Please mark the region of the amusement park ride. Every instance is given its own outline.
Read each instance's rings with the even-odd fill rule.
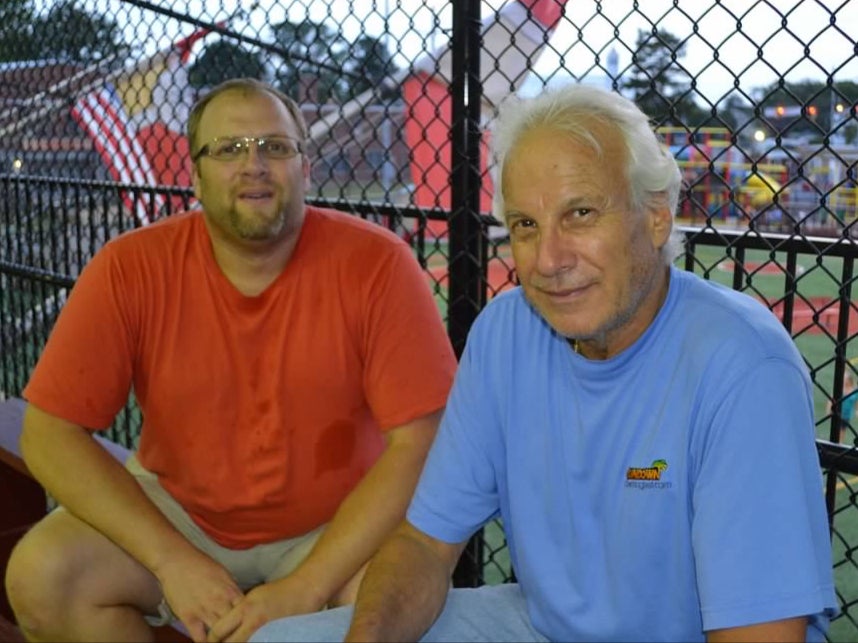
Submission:
[[[660,127],[659,131],[665,144],[676,159],[683,175],[683,183],[688,195],[682,202],[678,217],[693,220],[700,218],[739,218],[735,210],[739,208],[749,213],[760,211],[772,205],[776,194],[779,202],[787,192],[788,174],[786,165],[779,163],[752,163],[746,154],[732,142],[732,134],[729,129],[721,127],[703,127],[691,130],[685,127]]]
[[[722,127],[703,127],[690,130],[684,127],[662,127],[659,131],[682,171],[686,198],[682,199],[677,215],[680,220],[693,224],[703,222],[744,227],[751,220],[759,228],[790,229],[797,223],[812,232],[836,232],[854,221],[858,212],[858,195],[854,182],[848,177],[847,168],[858,158],[858,149],[845,147],[834,149],[808,145],[775,149],[767,155],[771,160],[754,160],[749,151],[734,144],[732,131]]]

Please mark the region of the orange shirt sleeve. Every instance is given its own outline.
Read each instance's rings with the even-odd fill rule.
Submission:
[[[437,306],[424,276],[409,247],[402,243],[397,243],[389,261],[378,262],[374,273],[364,286],[370,289],[365,300],[368,307],[364,319],[367,326],[363,335],[367,362],[364,371],[364,387],[370,407],[382,430],[393,428],[443,407],[451,386],[456,366],[456,360]]]
[[[47,412],[90,429],[108,428],[127,401],[132,379],[134,328],[127,304],[125,278],[115,259],[112,246],[108,243],[84,268],[63,307],[23,394],[27,400]]]

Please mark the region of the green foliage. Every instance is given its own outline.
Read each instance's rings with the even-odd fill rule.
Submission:
[[[380,39],[364,34],[354,41],[349,41],[341,31],[332,28],[324,23],[318,23],[307,20],[296,24],[286,21],[271,26],[275,42],[281,52],[281,59],[274,72],[275,84],[283,91],[294,98],[301,99],[301,87],[307,88],[317,102],[344,102],[368,89],[380,86],[384,78],[395,71],[391,53]]]
[[[858,127],[853,123],[846,125],[839,130],[843,134],[844,143],[848,145],[854,145],[858,139]]]
[[[190,84],[197,88],[209,87],[233,78],[247,77],[262,79],[265,75],[265,67],[259,54],[224,40],[219,40],[208,45],[202,54],[190,68],[188,74]]]
[[[0,62],[6,62],[36,58],[38,52],[32,37],[32,29],[31,25],[34,20],[34,10],[30,0],[4,0],[0,6]]]
[[[744,130],[747,135],[752,134],[749,127],[754,123],[753,107],[748,101],[737,94],[730,94],[715,105],[717,116],[709,119],[705,124],[711,126],[721,126],[726,127],[733,132],[740,133]]]
[[[49,57],[65,60],[89,63],[115,57],[121,57],[129,54],[129,48],[123,39],[121,30],[116,22],[102,14],[87,12],[77,6],[77,0],[66,0],[54,4],[47,15],[38,19],[33,26],[34,37],[38,37],[41,48],[48,53]]]
[[[53,4],[46,14],[36,14],[32,0],[3,0],[0,10],[0,62],[40,59],[50,59],[87,64],[124,56],[130,52],[118,24],[104,14],[87,11],[79,7],[77,0],[62,0]]]
[[[804,135],[819,143],[830,130],[833,122],[838,133],[842,134],[847,143],[855,142],[857,132],[854,128],[854,123],[849,123],[849,111],[858,101],[858,83],[851,81],[838,81],[829,86],[825,81],[805,80],[800,82],[778,82],[758,90],[759,100],[762,109],[780,106],[789,107],[804,107],[806,111],[804,116],[792,116],[781,118],[767,117],[774,128],[785,135],[794,136]],[[836,112],[835,108],[839,103],[845,111],[841,113]]]
[[[366,35],[362,35],[352,44],[349,58],[346,61],[346,71],[357,77],[350,83],[348,95],[358,95],[364,91],[380,85],[386,77],[388,77],[397,70],[391,54],[386,45],[378,38]],[[389,89],[381,92],[391,99],[395,90]]]
[[[323,23],[316,23],[308,20],[297,24],[286,21],[272,26],[275,42],[282,52],[282,62],[275,71],[275,82],[283,92],[298,100],[302,84],[311,85],[318,102],[326,102],[335,98],[339,76],[333,69],[341,69],[348,50],[348,43],[342,34],[335,31]]]
[[[679,125],[694,126],[704,124],[708,115],[694,101],[690,87],[691,76],[680,63],[686,53],[685,44],[678,37],[663,29],[650,32],[639,30],[632,60],[633,68],[621,87],[631,92],[631,97],[656,125]]]

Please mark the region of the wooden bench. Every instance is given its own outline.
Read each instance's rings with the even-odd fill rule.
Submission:
[[[31,475],[20,454],[19,442],[25,405],[24,400],[14,398],[0,402],[0,488],[3,492],[0,496],[0,581],[4,578],[9,557],[12,549],[17,542],[32,525],[46,515],[48,505],[46,493]],[[15,620],[5,592],[5,583],[0,583],[0,642],[23,641],[23,637],[13,638],[11,632],[16,631],[13,627]],[[185,642],[190,640],[182,631],[166,626],[155,630],[156,640],[164,642],[172,641]],[[130,452],[125,447],[99,436],[95,437],[120,461],[124,462]]]
[[[13,547],[30,526],[46,514],[47,502],[46,494],[39,484],[34,481],[20,456],[17,443],[20,430],[24,407],[24,400],[12,399],[0,403],[0,488],[4,489],[0,497],[0,573],[4,579],[9,556]],[[0,617],[10,623],[15,622],[5,591],[5,585],[0,585]]]

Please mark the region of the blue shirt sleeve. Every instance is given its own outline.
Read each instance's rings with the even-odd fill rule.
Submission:
[[[750,369],[734,371],[729,395],[721,396],[708,432],[698,446],[692,505],[692,536],[704,630],[813,614],[809,635],[835,612],[826,606],[836,605],[831,578],[831,562],[821,474],[814,444],[812,405],[807,377],[793,363],[769,357]],[[783,395],[784,391],[805,391],[804,395]]]
[[[492,402],[493,395],[488,367],[478,355],[481,337],[475,324],[461,359],[454,383],[438,433],[429,454],[407,515],[408,521],[423,532],[439,540],[452,543],[463,542],[499,511],[498,487],[493,457],[503,457],[496,406]]]

